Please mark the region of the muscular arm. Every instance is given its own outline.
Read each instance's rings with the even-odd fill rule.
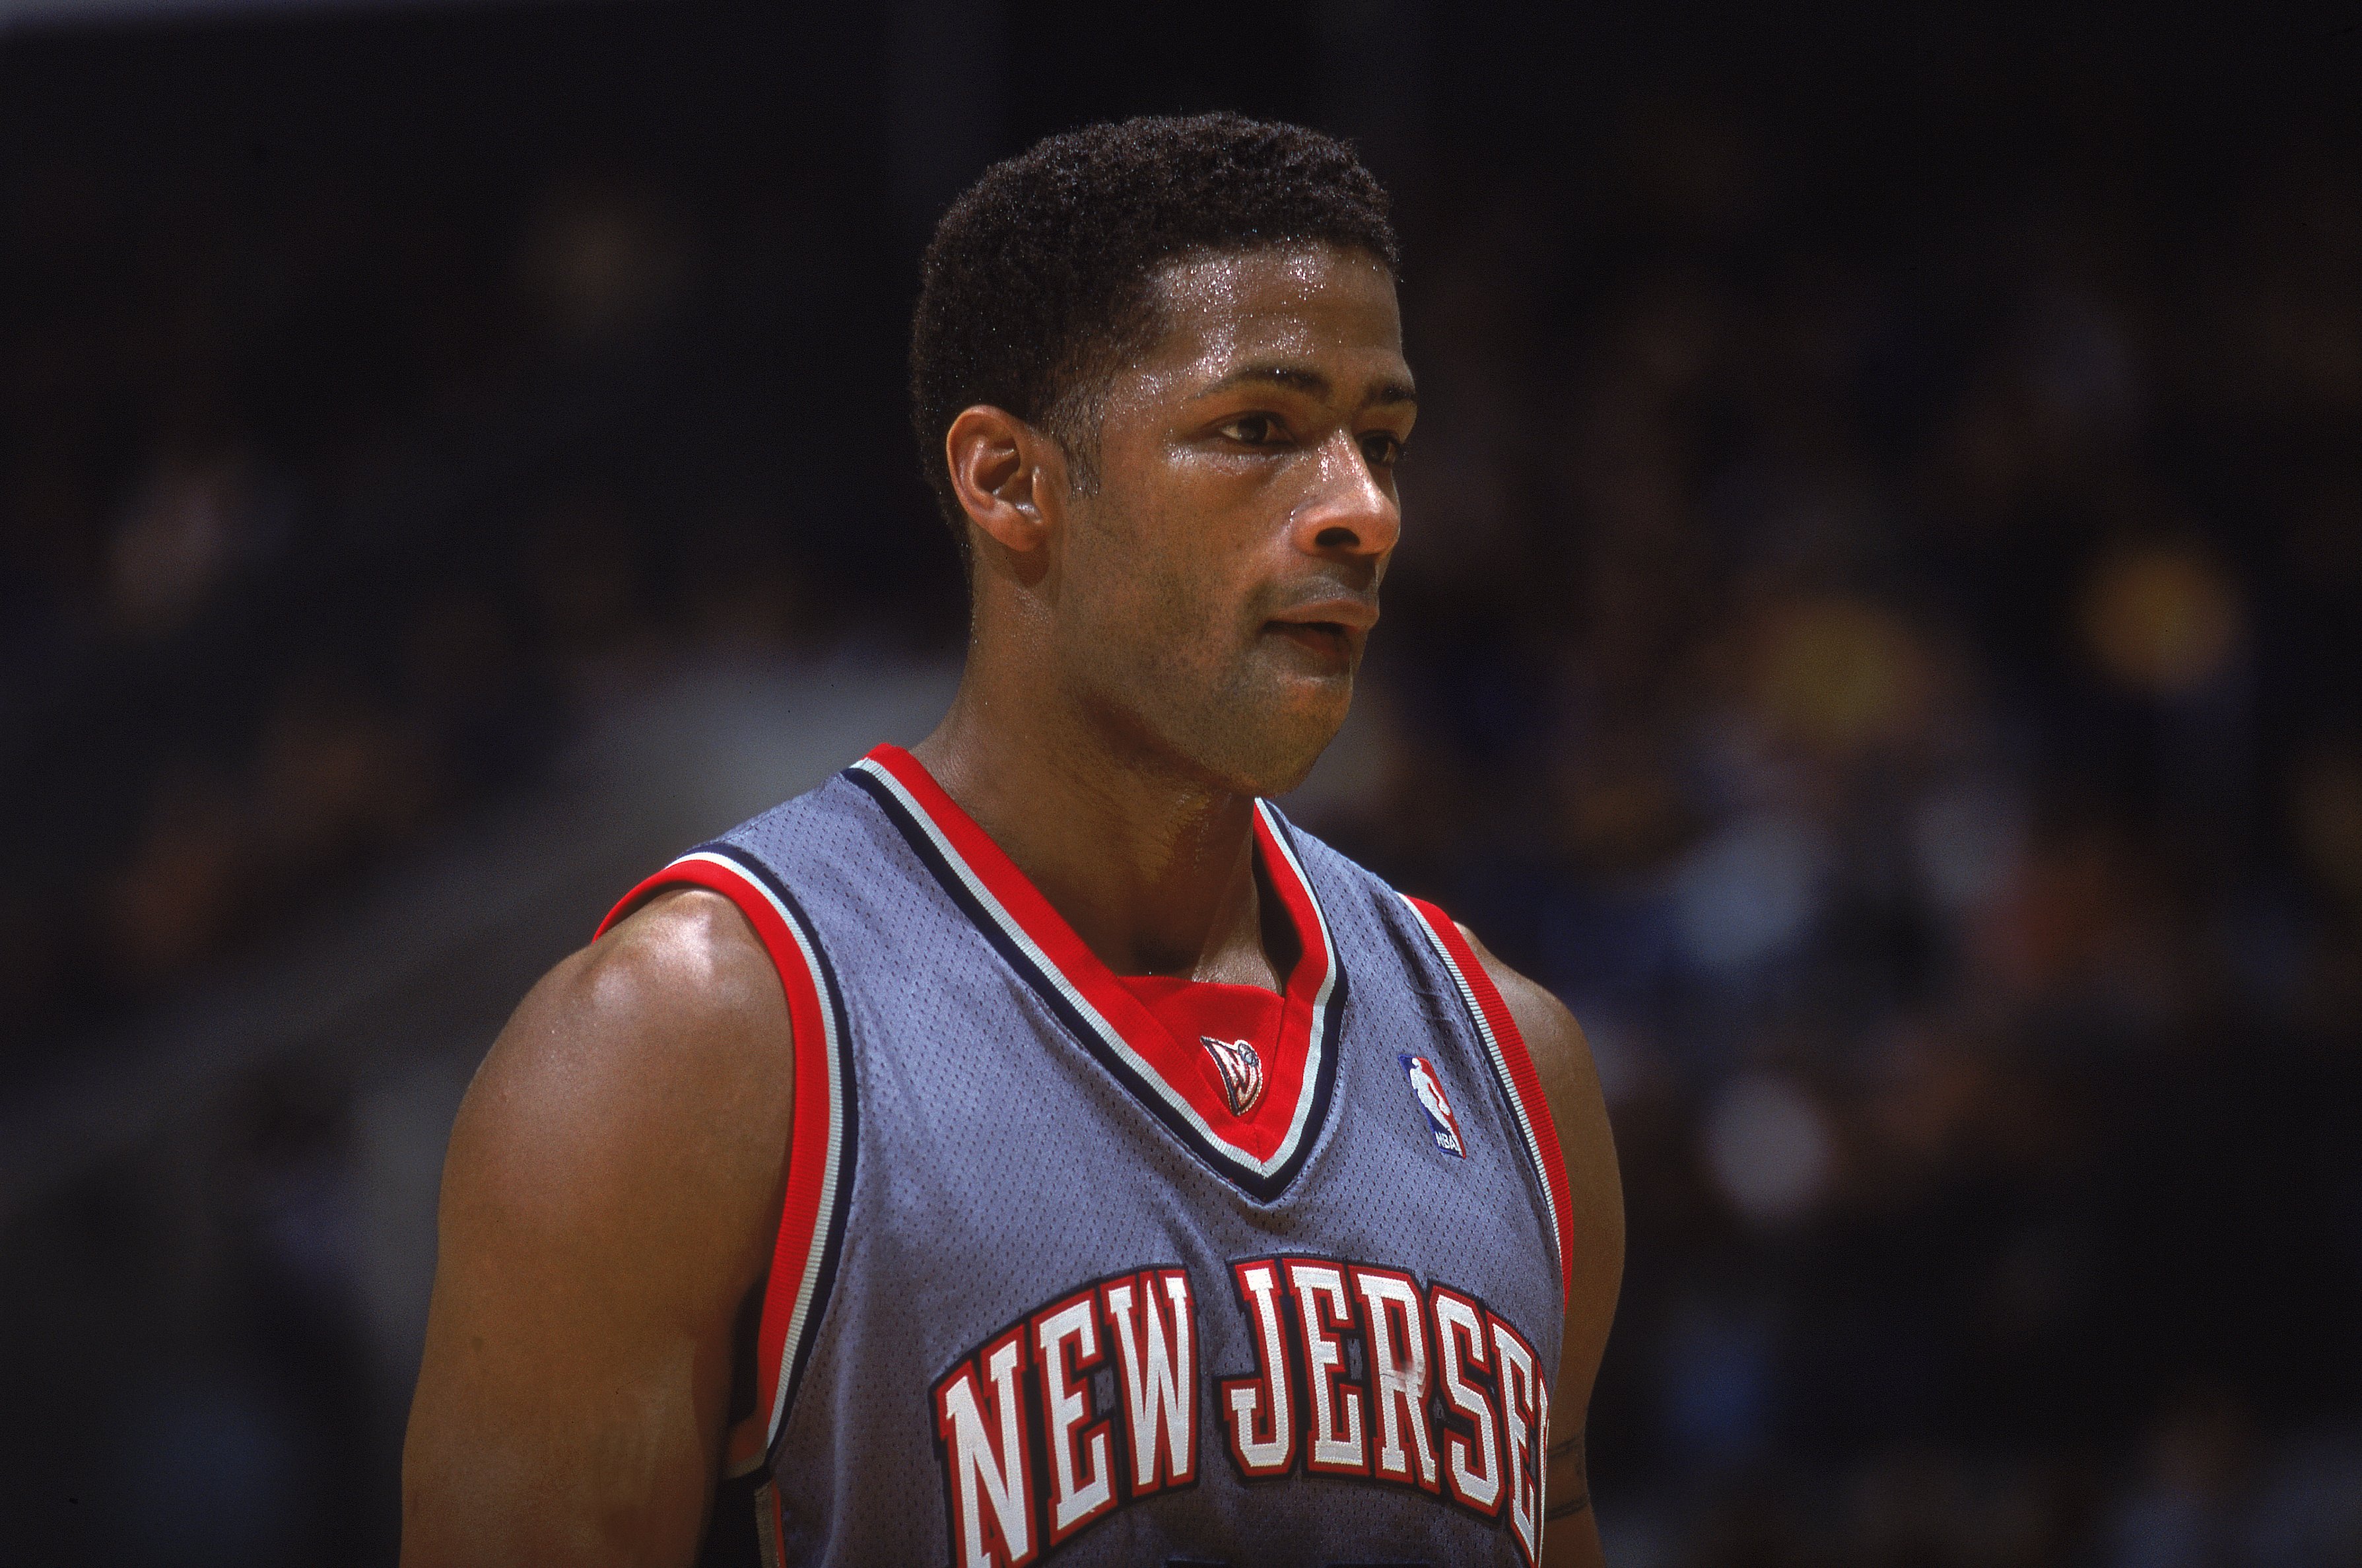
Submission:
[[[720,1463],[736,1315],[764,1270],[782,1204],[794,1081],[787,1004],[767,955],[736,910],[719,894],[686,889],[662,895],[552,971],[530,994],[494,1044],[460,1108],[445,1168],[437,1265],[425,1351],[403,1451],[403,1568],[469,1565],[689,1563],[696,1553]]]
[[[1558,1134],[1571,1189],[1574,1264],[1558,1375],[1553,1386],[1546,1492],[1545,1568],[1593,1568],[1605,1561],[1589,1502],[1584,1444],[1585,1412],[1611,1325],[1620,1284],[1625,1236],[1620,1178],[1600,1085],[1584,1036],[1573,1016],[1552,994],[1504,965],[1462,927],[1462,932],[1496,985],[1530,1050]]]

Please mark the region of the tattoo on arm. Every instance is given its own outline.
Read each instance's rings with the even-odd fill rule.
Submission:
[[[1583,1512],[1590,1507],[1585,1474],[1585,1441],[1584,1433],[1579,1430],[1562,1441],[1552,1446],[1547,1455],[1550,1465],[1554,1468],[1563,1461],[1572,1460],[1576,1478],[1576,1493],[1572,1498],[1554,1503],[1544,1511],[1545,1521],[1552,1521]]]

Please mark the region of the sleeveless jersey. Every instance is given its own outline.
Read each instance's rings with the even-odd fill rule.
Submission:
[[[1258,864],[1299,938],[1274,1043],[1180,1038],[1095,956],[1006,856],[908,754],[891,746],[665,867],[623,900],[608,925],[658,887],[694,883],[733,899],[778,966],[793,1027],[795,1097],[785,1209],[769,1274],[745,1317],[739,1393],[706,1559],[782,1564],[1275,1564],[1535,1562],[1540,1554],[1549,1410],[1573,1249],[1565,1172],[1531,1060],[1499,996],[1454,925],[1257,804]]]

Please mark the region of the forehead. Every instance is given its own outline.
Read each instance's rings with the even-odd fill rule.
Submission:
[[[1368,360],[1367,370],[1400,375],[1402,366],[1400,319],[1395,282],[1385,264],[1367,255],[1321,244],[1198,257],[1169,264],[1157,274],[1154,283],[1164,332],[1142,366],[1153,378],[1215,379],[1249,361],[1319,361],[1350,372],[1354,367],[1341,362]]]

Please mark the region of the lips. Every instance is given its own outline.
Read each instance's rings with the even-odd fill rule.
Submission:
[[[1378,610],[1374,600],[1351,595],[1336,595],[1294,606],[1274,617],[1272,624],[1284,627],[1293,625],[1312,625],[1362,632],[1369,630],[1378,619]]]
[[[1351,657],[1356,635],[1352,629],[1334,623],[1319,622],[1274,622],[1270,629],[1286,638],[1320,654]]]
[[[1319,664],[1339,670],[1351,668],[1369,629],[1375,624],[1378,613],[1374,598],[1335,593],[1294,604],[1266,623],[1264,628],[1309,653]]]

